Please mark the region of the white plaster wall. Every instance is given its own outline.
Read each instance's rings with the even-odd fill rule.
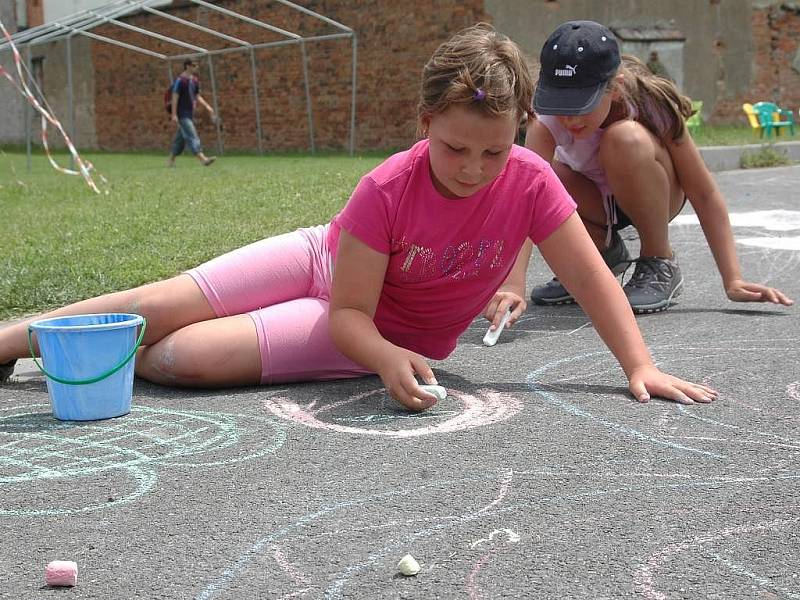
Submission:
[[[25,142],[24,125],[24,105],[21,97],[5,78],[0,78],[0,144],[20,144]],[[1,52],[0,57],[0,65],[10,72],[14,73],[14,62],[10,52]]]
[[[87,10],[98,8],[110,3],[108,0],[45,0],[44,5],[44,21],[48,22],[59,19],[69,15]],[[165,0],[162,2],[150,4],[154,7],[171,4],[171,0]]]
[[[683,49],[684,45],[682,42],[670,41],[639,42],[626,40],[622,40],[620,45],[622,54],[631,54],[646,63],[649,58],[650,52],[654,51],[658,52],[660,61],[667,71],[670,76],[677,85],[679,89],[683,89],[684,85],[684,64]]]
[[[94,107],[94,73],[91,57],[91,40],[84,37],[72,39],[74,107],[75,115],[73,141],[79,148],[96,146]],[[66,60],[66,49],[63,41],[34,47],[32,56],[43,58],[44,87],[43,91],[45,98],[59,120],[68,132],[72,131],[70,114],[68,108],[68,94]],[[0,144],[25,144],[25,102],[15,88],[10,85],[5,78],[0,78]],[[27,113],[31,120],[32,142],[37,145],[41,144],[41,119],[31,108]],[[16,76],[11,52],[2,52],[0,56],[0,63]],[[63,139],[53,128],[49,128],[48,142],[54,147],[63,147]]]

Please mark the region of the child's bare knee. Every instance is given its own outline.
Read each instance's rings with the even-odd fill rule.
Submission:
[[[603,134],[600,142],[599,157],[602,164],[607,169],[617,165],[639,161],[643,157],[654,157],[654,138],[646,128],[638,122],[628,120],[618,122],[610,126]]]
[[[168,385],[196,385],[203,380],[205,372],[203,345],[202,340],[190,339],[196,337],[192,333],[179,331],[168,336],[159,342],[145,349],[141,356],[141,362],[138,369],[143,377],[152,381]]]
[[[145,285],[123,292],[124,296],[121,301],[122,311],[147,316],[147,328],[150,333],[147,338],[151,339],[155,336],[159,338],[172,330],[168,325],[175,317],[173,307],[170,303],[172,296],[164,281]]]

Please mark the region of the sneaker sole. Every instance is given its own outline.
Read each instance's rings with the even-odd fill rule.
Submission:
[[[553,299],[548,299],[536,298],[531,294],[531,300],[534,304],[542,306],[551,306],[575,304],[576,302],[572,296],[564,296]],[[619,263],[610,269],[616,278],[617,277],[626,271],[632,261],[629,260],[624,262]]]
[[[674,299],[682,293],[683,281],[682,278],[678,284],[677,284],[668,298],[655,304],[647,305],[639,305],[637,306],[631,305],[634,314],[650,314],[667,310],[673,302]]]
[[[555,299],[549,299],[531,298],[534,304],[541,306],[552,306],[574,304],[575,302],[574,298],[570,297],[563,297]]]

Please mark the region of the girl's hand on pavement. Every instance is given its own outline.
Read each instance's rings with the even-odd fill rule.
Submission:
[[[683,404],[709,403],[715,400],[718,395],[717,391],[705,385],[692,383],[662,372],[654,366],[650,365],[634,369],[629,378],[629,389],[639,402],[647,402],[652,397],[659,397]]]
[[[736,302],[769,302],[789,306],[793,305],[794,301],[777,289],[759,284],[749,282],[742,280],[735,280],[726,288],[726,293],[729,299]]]

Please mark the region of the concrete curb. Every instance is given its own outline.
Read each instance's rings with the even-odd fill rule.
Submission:
[[[772,144],[763,143],[735,146],[710,146],[698,148],[709,170],[713,172],[741,169],[741,157],[746,153],[757,152],[764,147],[770,145],[794,161],[800,161],[800,140],[790,142],[780,142]]]

